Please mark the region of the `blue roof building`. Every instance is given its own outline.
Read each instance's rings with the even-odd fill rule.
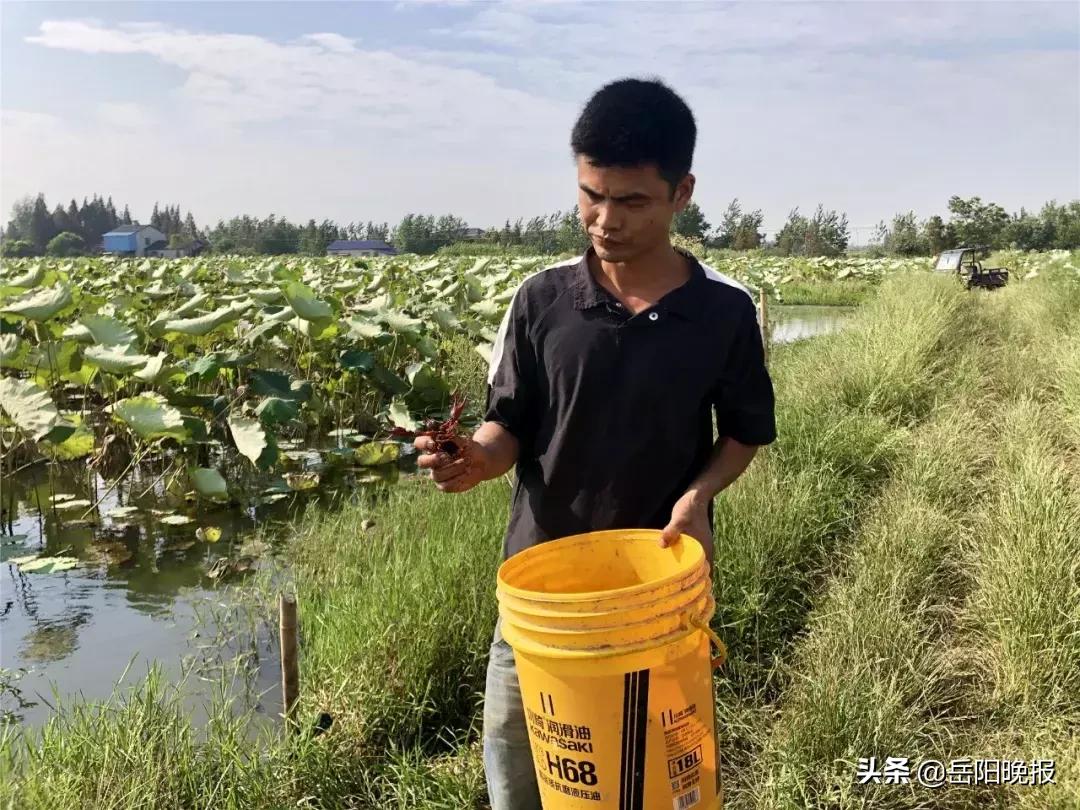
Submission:
[[[165,235],[152,226],[134,223],[129,225],[121,225],[103,235],[103,250],[107,253],[129,256],[144,256],[148,249],[153,249],[159,242],[164,244]]]

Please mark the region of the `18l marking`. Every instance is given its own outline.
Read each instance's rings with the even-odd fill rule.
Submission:
[[[702,762],[702,748],[700,745],[686,754],[679,757],[668,760],[668,765],[669,777],[673,779],[691,770]]]

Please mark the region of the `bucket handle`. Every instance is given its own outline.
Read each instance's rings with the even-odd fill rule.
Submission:
[[[726,646],[716,633],[712,629],[707,622],[696,616],[692,615],[688,617],[689,623],[698,629],[705,633],[717,650],[718,654],[711,659],[711,665],[714,669],[720,667],[725,661],[727,657],[727,650]]]

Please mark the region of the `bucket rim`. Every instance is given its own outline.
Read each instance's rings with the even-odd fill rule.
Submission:
[[[535,557],[557,553],[561,548],[583,543],[587,538],[591,540],[620,537],[627,541],[649,541],[655,543],[663,533],[660,529],[612,529],[571,535],[537,544],[514,555],[501,564],[497,573],[497,590],[520,598],[537,601],[583,602],[629,596],[686,578],[694,573],[705,559],[704,549],[698,540],[686,534],[681,534],[675,542],[665,548],[673,553],[686,548],[689,556],[687,564],[683,570],[665,577],[621,588],[571,593],[552,593],[525,589],[506,583],[505,573],[526,565]]]
[[[707,585],[702,591],[691,599],[662,612],[653,614],[643,619],[631,622],[618,622],[608,625],[586,628],[547,627],[530,622],[527,618],[521,621],[518,616],[529,617],[529,614],[509,608],[505,609],[510,613],[519,615],[508,619],[501,611],[504,626],[511,625],[528,633],[540,633],[552,636],[560,636],[569,638],[595,635],[614,630],[637,628],[663,621],[677,615],[692,615],[708,609],[708,602],[715,599]],[[613,619],[619,618],[617,613],[607,614]]]
[[[519,651],[536,657],[562,660],[584,660],[610,658],[650,651],[685,639],[701,630],[688,620],[684,626],[664,635],[633,643],[600,648],[582,649],[553,647],[534,641],[528,637],[527,631],[519,631],[517,627],[504,621],[501,630],[504,639],[515,653]],[[715,613],[716,607],[715,599],[710,592],[698,617],[707,623]],[[693,615],[693,610],[687,610],[687,617]]]
[[[655,593],[643,592],[634,596],[638,597],[649,596],[654,598],[639,602],[622,597],[602,597],[594,600],[594,610],[553,610],[551,606],[560,604],[564,600],[552,598],[558,594],[543,594],[539,597],[522,598],[498,588],[496,595],[499,606],[526,615],[553,619],[570,618],[591,619],[645,610],[651,607],[663,605],[677,595],[702,586],[705,590],[711,590],[711,579],[707,565],[703,564],[683,578],[664,585],[675,586],[673,591],[665,593],[666,589],[656,588]],[[616,609],[603,609],[604,605],[619,603]],[[571,608],[576,604],[588,604],[580,601],[569,603]]]

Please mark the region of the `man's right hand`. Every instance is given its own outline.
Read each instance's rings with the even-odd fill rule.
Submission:
[[[470,438],[462,437],[456,440],[461,446],[461,452],[457,457],[451,460],[447,454],[435,451],[435,441],[429,437],[421,436],[414,439],[414,446],[420,453],[417,459],[417,467],[431,470],[431,476],[440,491],[451,493],[465,492],[490,477],[489,470],[491,465],[487,449]]]

